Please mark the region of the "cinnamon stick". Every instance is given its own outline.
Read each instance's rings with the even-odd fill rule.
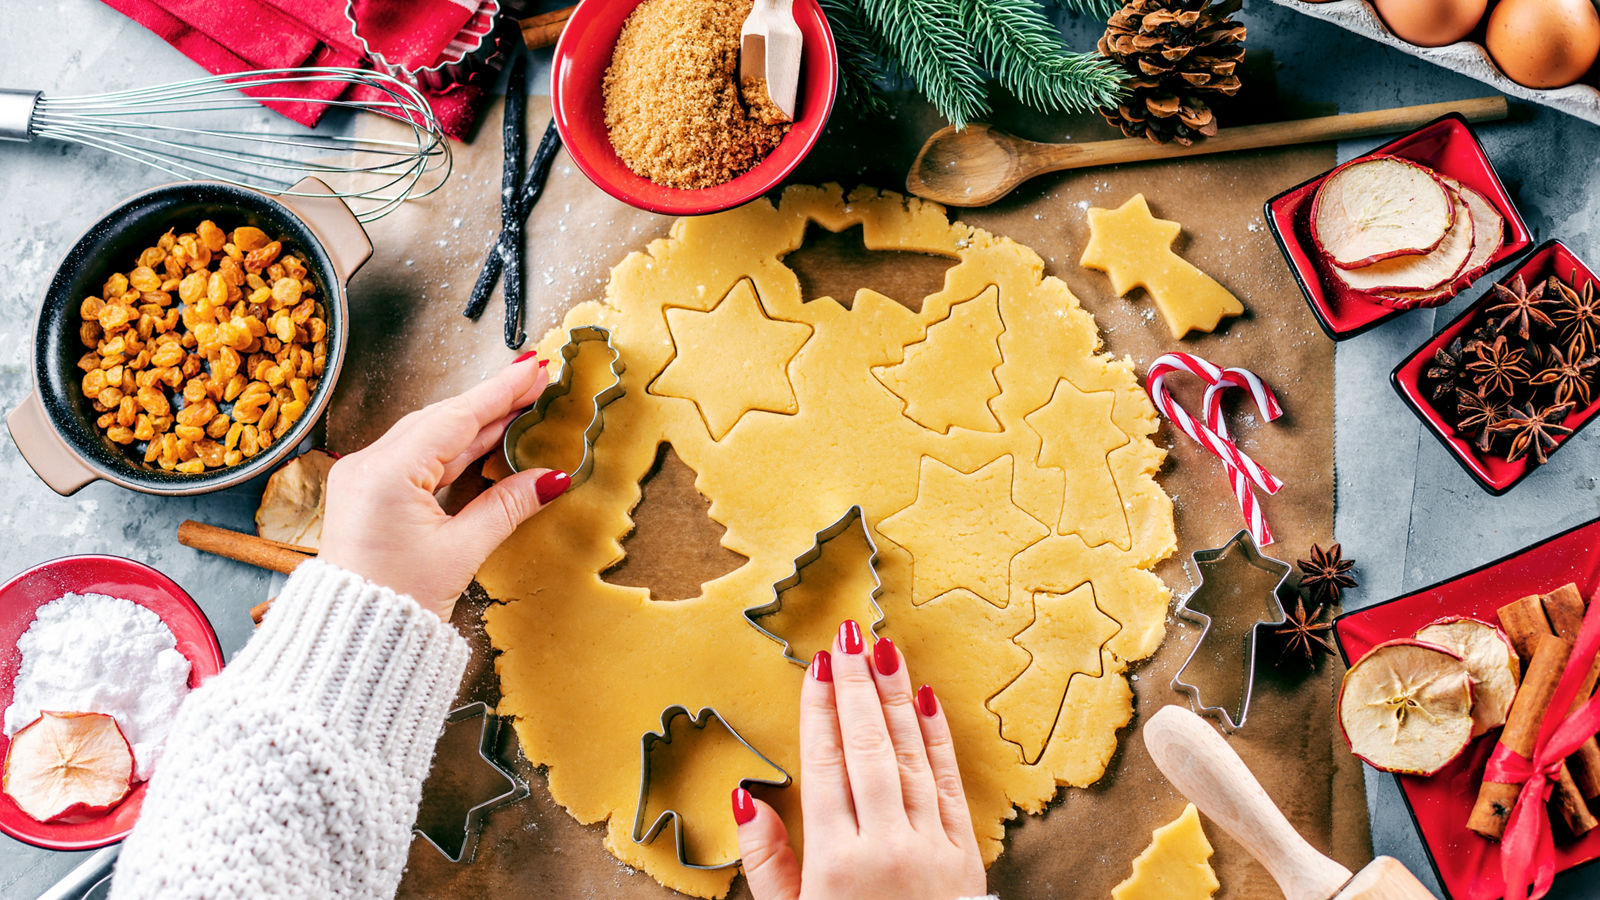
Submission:
[[[178,527],[178,539],[180,543],[191,548],[280,573],[290,574],[296,567],[314,556],[310,551],[260,537],[187,519]]]
[[[554,45],[557,41],[575,7],[570,6],[564,8],[521,19],[518,23],[525,43],[529,49],[535,50]]]
[[[1513,701],[1499,744],[1522,756],[1531,757],[1552,696],[1565,669],[1572,647],[1569,642],[1552,634],[1538,636],[1531,661]],[[1487,838],[1498,840],[1503,836],[1510,814],[1521,789],[1520,785],[1486,781],[1481,785],[1478,797],[1467,824],[1469,829]],[[1563,777],[1558,777],[1555,787],[1559,808],[1574,834],[1583,834],[1597,824],[1563,766]]]
[[[1521,660],[1523,672],[1528,670],[1536,643],[1541,636],[1554,633],[1545,612],[1541,595],[1535,594],[1521,598],[1499,608],[1498,615],[1502,628],[1510,639]]]
[[[1575,643],[1584,620],[1585,603],[1575,585],[1569,583],[1543,597],[1544,610],[1555,632],[1564,639]],[[1577,748],[1566,762],[1581,793],[1588,801],[1600,797],[1600,743],[1593,736]],[[1588,702],[1600,677],[1600,654],[1591,663],[1586,677],[1580,684],[1571,706],[1573,712]]]

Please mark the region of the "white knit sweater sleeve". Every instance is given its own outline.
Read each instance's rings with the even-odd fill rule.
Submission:
[[[319,897],[392,898],[404,868],[424,777],[469,656],[467,644],[454,630],[410,599],[322,562],[311,561],[296,569],[255,635],[228,666],[185,700],[169,735],[161,764],[151,780],[137,824],[123,846],[111,892],[113,898]]]

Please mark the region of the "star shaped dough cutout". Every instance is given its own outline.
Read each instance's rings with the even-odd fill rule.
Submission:
[[[1144,287],[1161,311],[1174,338],[1179,340],[1192,330],[1211,332],[1224,317],[1243,314],[1243,304],[1226,288],[1170,249],[1183,228],[1178,222],[1154,218],[1141,192],[1116,209],[1089,208],[1090,239],[1080,259],[1081,266],[1106,272],[1118,297],[1125,295],[1135,287]]]
[[[647,389],[650,394],[689,400],[696,405],[713,440],[721,440],[747,412],[760,411],[791,415],[799,411],[787,368],[814,331],[810,325],[769,317],[749,278],[741,279],[711,310],[703,312],[681,307],[666,307],[665,314],[675,351],[674,358]]]
[[[913,504],[881,520],[877,531],[905,548],[912,556],[912,604],[923,604],[950,591],[966,588],[1000,609],[1009,604],[1010,562],[1016,554],[1049,535],[1050,529],[1016,505],[1012,495],[1014,459],[1005,455],[967,474],[926,455],[920,461],[919,491]]]
[[[1057,533],[1079,535],[1089,547],[1111,542],[1125,548],[1131,541],[1124,504],[1110,466],[1109,453],[1130,443],[1128,434],[1113,423],[1115,391],[1082,391],[1067,379],[1059,379],[1047,405],[1025,416],[1023,420],[1041,436],[1038,464],[1061,470],[1065,493]]]

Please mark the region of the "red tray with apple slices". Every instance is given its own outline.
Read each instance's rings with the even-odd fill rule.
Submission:
[[[1600,519],[1595,519],[1508,556],[1416,592],[1338,617],[1334,623],[1334,637],[1347,663],[1357,660],[1380,642],[1405,637],[1443,616],[1467,616],[1496,624],[1498,607],[1529,594],[1544,593],[1571,582],[1589,599],[1600,589]],[[1471,742],[1461,756],[1431,777],[1394,775],[1434,869],[1450,900],[1496,900],[1504,895],[1498,845],[1466,829],[1485,767],[1500,732],[1497,728]],[[1557,872],[1564,872],[1600,858],[1599,828],[1579,840],[1556,840]]]
[[[34,620],[36,609],[68,592],[99,593],[126,599],[155,612],[174,634],[178,649],[191,663],[189,686],[193,688],[222,669],[224,660],[217,638],[206,616],[185,591],[169,578],[141,563],[113,556],[85,555],[60,558],[32,567],[0,585],[0,710],[11,705],[14,683],[21,661],[15,645]],[[122,802],[105,814],[84,821],[43,823],[28,816],[8,797],[0,792],[0,832],[35,846],[56,850],[83,850],[105,846],[126,837],[138,816],[147,783],[139,782]],[[0,759],[9,748],[10,739],[0,734]]]
[[[1310,215],[1315,194],[1330,171],[1269,199],[1265,205],[1265,219],[1308,303],[1325,333],[1335,341],[1354,337],[1407,310],[1382,305],[1349,288],[1332,273],[1331,264],[1323,260],[1311,236]],[[1452,113],[1355,159],[1384,155],[1396,156],[1421,164],[1482,193],[1504,218],[1504,241],[1483,271],[1490,270],[1531,245],[1531,235],[1470,126],[1461,115]]]

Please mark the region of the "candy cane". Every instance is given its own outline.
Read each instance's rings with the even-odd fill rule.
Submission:
[[[1221,414],[1222,394],[1231,388],[1241,388],[1247,391],[1266,421],[1271,422],[1280,417],[1283,411],[1274,393],[1257,375],[1242,368],[1223,369],[1199,357],[1184,353],[1165,354],[1153,363],[1147,375],[1147,390],[1155,406],[1181,430],[1222,461],[1241,511],[1258,546],[1273,543],[1273,537],[1252,484],[1273,495],[1282,487],[1282,482],[1241,450],[1233,441]],[[1203,400],[1203,421],[1198,422],[1172,398],[1165,386],[1166,376],[1177,372],[1188,372],[1208,384]]]

